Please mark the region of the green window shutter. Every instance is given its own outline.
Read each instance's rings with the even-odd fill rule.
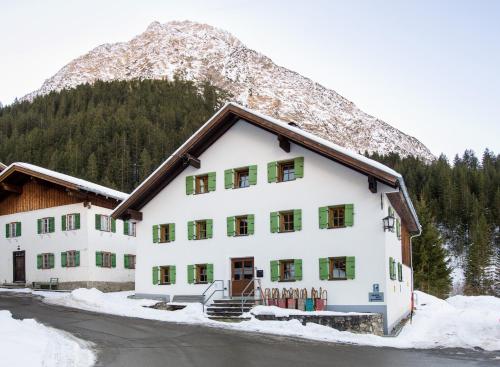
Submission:
[[[194,192],[194,176],[186,176],[186,194],[189,195],[193,194]]]
[[[111,218],[111,231],[114,233],[116,233],[116,220],[113,218]]]
[[[54,217],[50,217],[49,220],[49,232],[51,233],[55,232],[55,219]]]
[[[169,229],[169,234],[170,242],[171,242],[175,241],[175,223],[170,223],[168,227]]]
[[[328,280],[329,278],[329,259],[327,258],[320,258],[319,261],[319,268],[320,280]]]
[[[95,229],[97,230],[101,230],[101,215],[97,214],[95,214]]]
[[[152,281],[153,285],[157,285],[159,282],[159,267],[152,267]]]
[[[215,191],[216,189],[216,172],[212,172],[208,173],[208,191]]]
[[[66,267],[67,265],[67,252],[61,252],[61,267]]]
[[[394,261],[392,257],[390,257],[389,260],[390,277],[391,280],[394,280],[395,278],[395,276]]]
[[[80,215],[81,214],[77,213],[75,215],[75,229],[78,229],[76,230],[80,229]]]
[[[271,212],[270,215],[270,225],[271,233],[274,233],[279,232],[279,213],[277,212]]]
[[[319,228],[322,229],[328,228],[328,207],[320,207],[319,210]]]
[[[116,266],[116,255],[117,254],[113,253],[111,255],[111,264],[112,268],[115,268]]]
[[[257,165],[252,165],[250,166],[249,167],[249,184],[252,185],[256,185],[257,183]]]
[[[10,236],[9,225],[8,222],[5,226],[5,230],[6,238],[9,238]]]
[[[42,230],[42,219],[38,219],[37,222],[37,233],[40,234],[41,234]]]
[[[349,279],[354,279],[355,277],[355,257],[346,257],[346,278]]]
[[[353,204],[346,204],[345,207],[345,226],[353,226],[353,222],[354,206]]]
[[[193,284],[194,282],[194,265],[188,265],[187,268],[187,276],[188,284]]]
[[[124,221],[123,223],[123,227],[124,235],[129,235],[129,223],[128,221]]]
[[[129,261],[130,259],[128,255],[126,253],[124,256],[124,268],[127,269],[128,269],[130,265],[129,266]]]
[[[102,252],[96,252],[96,265],[97,267],[101,267],[102,266],[102,262],[103,258]]]
[[[212,283],[214,280],[214,268],[213,264],[207,264],[207,279],[208,283]]]
[[[42,268],[43,258],[41,254],[39,255],[37,255],[37,269],[41,269]]]
[[[277,162],[269,162],[267,166],[268,180],[269,183],[276,182],[277,180]]]
[[[255,224],[254,225],[255,219],[253,214],[249,214],[247,217],[248,229],[248,233],[249,235],[253,235],[254,234],[254,230]]]
[[[80,266],[80,251],[76,251],[75,254],[75,265],[76,267]]]
[[[231,236],[230,237],[235,235],[235,217],[227,217],[227,236]]]
[[[52,254],[49,254],[49,268],[54,268],[55,264],[55,258],[54,254],[50,253]]]
[[[195,234],[194,228],[195,226],[195,222],[193,221],[189,221],[188,224],[188,240],[192,240],[196,239]]]
[[[228,189],[234,188],[234,170],[232,169],[228,169],[224,171],[224,174],[225,188]]]
[[[398,279],[401,283],[403,280],[403,271],[402,264],[400,263],[398,263]]]
[[[271,281],[279,281],[279,261],[278,261],[275,260],[270,262],[271,277]]]
[[[171,285],[176,283],[176,267],[175,265],[171,265],[170,267],[169,265],[169,275]]]
[[[298,178],[303,178],[304,174],[304,157],[299,157],[294,159],[294,165],[295,177]]]
[[[300,231],[302,228],[302,213],[301,209],[295,209],[294,212],[294,231]]]
[[[158,243],[159,241],[159,226],[157,225],[153,225],[152,228],[153,243]]]
[[[16,237],[17,237],[21,236],[22,232],[21,230],[22,228],[21,229],[22,226],[21,222],[16,222]]]
[[[61,216],[61,229],[62,231],[66,231],[66,215],[62,215],[64,216]]]
[[[295,276],[295,280],[302,280],[302,259],[294,259]]]
[[[396,228],[398,240],[400,238],[401,234],[401,224],[399,219],[400,218],[396,219]]]
[[[207,238],[212,238],[213,236],[213,220],[211,219],[207,219],[206,222],[206,228]]]

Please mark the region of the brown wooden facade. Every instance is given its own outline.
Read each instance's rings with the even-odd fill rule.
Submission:
[[[410,234],[407,228],[404,224],[402,224],[401,229],[401,235],[402,257],[402,263],[407,266],[411,268],[411,247]]]

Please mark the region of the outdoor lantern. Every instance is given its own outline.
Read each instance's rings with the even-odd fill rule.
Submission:
[[[394,232],[395,217],[391,214],[390,213],[387,217],[383,218],[384,230],[384,231],[388,230],[392,232]]]

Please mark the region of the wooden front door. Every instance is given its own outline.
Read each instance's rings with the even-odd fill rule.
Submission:
[[[26,281],[25,270],[25,251],[17,251],[13,253],[13,281],[16,282],[24,282]]]
[[[249,258],[240,258],[232,259],[232,283],[231,292],[233,297],[241,297],[244,290],[245,295],[253,294],[254,290],[253,279],[254,281],[254,258],[253,257]]]

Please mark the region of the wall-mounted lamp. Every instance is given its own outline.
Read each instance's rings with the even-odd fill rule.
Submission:
[[[395,217],[391,214],[384,218],[383,219],[384,231],[389,230],[390,232],[394,232]]]

